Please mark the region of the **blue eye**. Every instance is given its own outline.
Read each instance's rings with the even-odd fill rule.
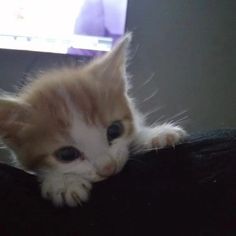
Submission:
[[[56,158],[60,161],[66,162],[70,162],[82,157],[81,152],[77,149],[71,146],[67,146],[69,147],[64,147],[57,150],[54,155],[55,155]]]
[[[122,121],[116,121],[114,122],[108,127],[107,132],[107,139],[109,143],[109,144],[115,139],[119,137],[123,134],[124,128],[122,123],[120,122]]]

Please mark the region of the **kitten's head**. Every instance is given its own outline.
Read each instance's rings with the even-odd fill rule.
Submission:
[[[65,173],[77,173],[92,181],[97,181],[120,171],[128,159],[128,147],[136,129],[131,102],[127,94],[127,81],[125,72],[127,51],[131,35],[127,35],[116,44],[112,51],[99,58],[95,59],[88,64],[79,68],[64,68],[52,70],[44,73],[24,87],[20,93],[13,97],[6,96],[0,98],[0,134],[3,140],[15,153],[18,159],[25,168],[36,171],[45,170],[53,170]]]

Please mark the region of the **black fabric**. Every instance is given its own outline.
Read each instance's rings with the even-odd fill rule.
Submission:
[[[73,208],[54,208],[51,204],[40,197],[39,185],[35,177],[15,168],[0,164],[0,235],[60,235],[87,236],[94,235],[98,236],[149,235],[185,235],[189,236],[218,235],[236,235],[236,129],[220,130],[190,135],[184,143],[176,146],[175,149],[171,148],[150,152],[146,154],[133,157],[120,174],[95,185],[89,202],[81,207]]]

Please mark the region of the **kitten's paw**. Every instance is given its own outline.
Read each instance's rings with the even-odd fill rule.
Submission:
[[[53,202],[54,205],[59,206],[67,205],[71,207],[77,206],[82,204],[82,202],[86,202],[89,198],[90,191],[92,187],[92,184],[87,180],[86,180],[75,174],[50,174],[52,175],[47,175],[43,180],[41,188],[42,195],[44,198],[49,199]]]
[[[163,124],[163,125],[155,127],[152,132],[152,136],[150,146],[153,148],[163,148],[167,146],[173,146],[173,147],[182,140],[183,140],[184,137],[186,137],[186,133],[181,127],[172,125],[173,124]]]

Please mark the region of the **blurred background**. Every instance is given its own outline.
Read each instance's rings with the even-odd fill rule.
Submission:
[[[236,34],[235,21],[235,12],[236,2],[232,0],[195,0],[151,0],[147,1],[137,0],[128,0],[126,29],[134,33],[131,49],[131,61],[128,69],[132,76],[133,87],[131,93],[137,100],[138,107],[148,115],[147,119],[150,124],[157,121],[177,121],[186,128],[189,133],[214,129],[236,127],[236,89],[235,66],[235,38]],[[85,58],[59,54],[0,49],[0,88],[7,91],[13,92],[25,79],[29,75],[46,68],[67,63],[84,61]]]

